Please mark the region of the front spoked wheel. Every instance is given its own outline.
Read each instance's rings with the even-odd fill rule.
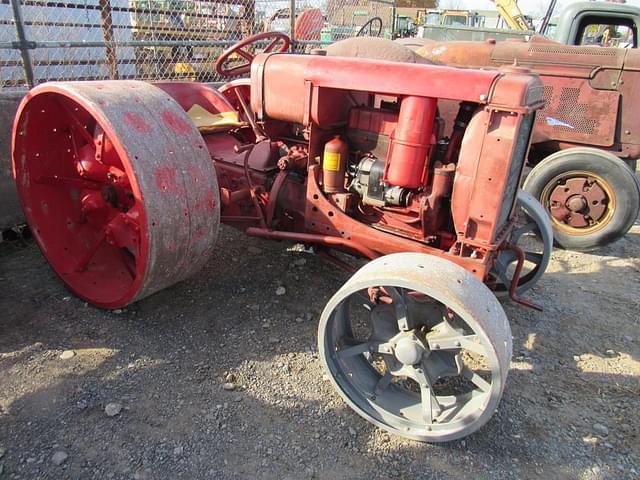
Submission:
[[[421,441],[438,442],[462,438],[477,430],[489,420],[499,403],[507,376],[512,346],[510,328],[504,311],[489,289],[466,270],[446,260],[422,254],[404,253],[391,255],[372,261],[356,273],[331,299],[323,312],[319,328],[319,349],[325,367],[337,391],[355,411],[374,424],[394,434]]]

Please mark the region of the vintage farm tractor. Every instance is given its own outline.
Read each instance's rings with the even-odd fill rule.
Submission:
[[[200,83],[146,83],[135,81],[48,83],[34,88],[21,103],[14,125],[13,150],[14,172],[23,208],[39,247],[63,282],[82,299],[104,308],[122,307],[189,277],[209,260],[221,221],[256,237],[301,242],[322,250],[333,249],[370,259],[329,301],[320,319],[318,342],[322,361],[338,392],[362,417],[393,433],[425,442],[458,439],[482,427],[495,411],[504,389],[513,345],[508,320],[494,292],[531,306],[519,296],[538,280],[549,260],[552,230],[542,208],[530,195],[518,193],[536,110],[543,105],[543,86],[537,77],[517,68],[489,71],[322,56],[278,53],[251,55],[246,48],[253,40],[227,50],[217,62],[221,67],[232,54],[248,61],[238,72],[251,72],[250,79],[233,80],[218,90]],[[460,102],[457,121],[445,138],[436,108],[441,98]],[[527,248],[528,231],[541,230],[545,241]],[[526,209],[530,222],[520,227],[516,221],[518,209]],[[345,259],[329,255],[338,264],[347,267]],[[266,39],[276,41],[283,34],[268,34]]]

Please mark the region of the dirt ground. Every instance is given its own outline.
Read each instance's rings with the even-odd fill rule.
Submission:
[[[0,479],[76,479],[380,479],[387,478],[452,479],[456,478],[629,479],[640,476],[640,223],[624,239],[592,255],[556,250],[548,272],[530,296],[545,307],[543,314],[505,302],[514,335],[514,356],[502,404],[489,424],[466,440],[436,445],[420,444],[391,436],[370,425],[347,408],[324,376],[316,350],[317,319],[326,302],[348,276],[317,257],[291,251],[290,244],[251,239],[224,227],[213,259],[199,275],[121,311],[99,311],[71,295],[52,272],[32,241],[1,242],[0,246]],[[72,358],[59,358],[66,349],[75,352]],[[233,381],[236,390],[224,390],[223,383]],[[281,297],[274,294],[281,285],[287,290]]]

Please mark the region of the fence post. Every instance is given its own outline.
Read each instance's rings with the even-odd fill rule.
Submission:
[[[10,0],[13,12],[14,20],[16,26],[16,30],[18,38],[18,47],[21,53],[23,67],[28,87],[31,88],[34,86],[34,79],[33,66],[32,64],[29,50],[31,46],[29,41],[27,40],[24,28],[21,9],[20,0]]]
[[[99,5],[101,10],[102,26],[103,37],[105,42],[106,55],[109,68],[109,73],[110,79],[118,79],[118,66],[116,49],[114,45],[112,12],[110,0],[99,0]]]
[[[289,4],[290,12],[290,34],[291,44],[290,48],[292,53],[295,53],[295,24],[296,20],[295,5],[295,0],[290,0]]]

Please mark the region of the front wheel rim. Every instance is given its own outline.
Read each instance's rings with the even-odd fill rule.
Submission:
[[[319,352],[329,377],[339,394],[357,413],[375,425],[396,435],[424,442],[442,442],[462,438],[481,428],[492,416],[500,400],[508,372],[512,345],[509,325],[503,310],[490,290],[464,269],[447,261],[426,255],[405,253],[390,255],[371,262],[356,273],[330,300],[322,315],[319,328]],[[376,300],[371,291],[381,292],[394,300]]]
[[[616,197],[612,187],[603,177],[592,172],[584,171],[568,171],[554,177],[547,183],[540,196],[541,202],[550,213],[551,219],[555,228],[561,232],[571,235],[587,235],[602,230],[611,222],[616,206]]]

